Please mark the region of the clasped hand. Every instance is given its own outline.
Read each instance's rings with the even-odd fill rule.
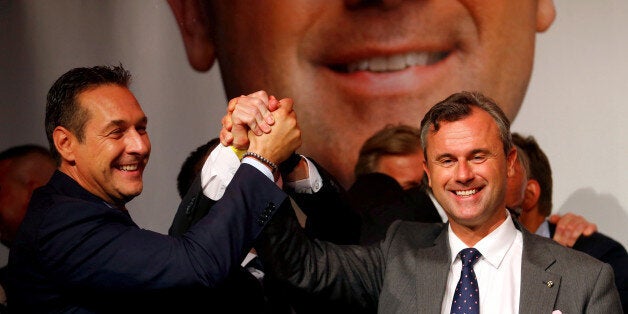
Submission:
[[[301,132],[297,122],[296,114],[293,108],[293,101],[289,98],[278,100],[273,96],[269,96],[265,91],[259,91],[248,95],[236,97],[229,101],[226,114],[222,119],[222,128],[220,132],[221,143],[226,146],[232,145],[236,148],[256,153],[276,164],[283,162],[301,145]]]

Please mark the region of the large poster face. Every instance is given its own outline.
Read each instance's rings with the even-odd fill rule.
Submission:
[[[227,99],[263,89],[279,98],[292,97],[303,133],[303,145],[298,152],[312,157],[335,175],[346,186],[350,186],[360,146],[370,135],[389,124],[417,125],[430,106],[452,93],[464,90],[479,91],[494,99],[513,121],[512,131],[534,136],[551,161],[554,178],[554,212],[576,212],[597,223],[600,230],[627,245],[628,237],[623,230],[627,222],[628,198],[621,188],[628,185],[626,107],[622,93],[628,86],[628,65],[624,60],[628,47],[625,37],[627,3],[618,0],[593,3],[586,1],[402,1],[372,6],[356,1],[206,1],[204,6],[177,6],[177,2],[67,1],[54,2],[0,2],[2,32],[1,87],[3,104],[0,110],[0,149],[27,142],[46,144],[42,123],[45,94],[55,78],[72,67],[122,63],[135,75],[132,88],[147,115],[153,149],[142,195],[130,204],[131,213],[141,226],[165,233],[178,203],[176,176],[181,164],[190,151],[217,135]]]

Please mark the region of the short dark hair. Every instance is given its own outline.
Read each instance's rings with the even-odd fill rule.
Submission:
[[[60,156],[54,144],[52,136],[54,129],[58,126],[63,126],[75,135],[80,142],[84,139],[84,127],[89,117],[88,112],[86,108],[82,108],[78,102],[78,96],[83,92],[89,89],[103,85],[114,84],[128,88],[131,78],[130,73],[121,66],[123,65],[113,66],[105,66],[83,67],[71,69],[56,80],[48,92],[47,97],[45,123],[45,129],[50,148],[50,152],[58,164],[60,161]]]
[[[403,155],[412,154],[421,150],[420,129],[407,125],[400,124],[398,125],[388,125],[367,139],[361,148],[359,153],[358,160],[354,169],[354,173],[355,177],[365,174],[375,172],[382,156],[393,155]]]
[[[547,157],[538,144],[533,136],[528,136],[526,137],[516,133],[512,133],[512,138],[515,145],[525,152],[529,162],[528,171],[528,179],[534,179],[539,183],[540,189],[540,194],[538,202],[539,212],[547,217],[552,213],[552,203],[553,183],[551,167]]]
[[[38,154],[45,157],[52,159],[51,155],[49,150],[44,147],[40,145],[32,144],[25,144],[11,147],[1,152],[0,153],[0,161],[3,160],[18,158],[32,154]]]
[[[510,131],[510,122],[500,107],[490,98],[478,92],[473,92],[463,91],[452,95],[432,107],[426,114],[421,122],[421,140],[425,155],[428,144],[427,137],[432,125],[435,133],[439,130],[441,122],[452,122],[460,120],[471,115],[472,107],[478,108],[490,114],[497,125],[499,130],[504,152],[507,156],[512,147],[512,139]]]
[[[201,171],[205,161],[210,153],[220,142],[219,138],[215,138],[193,150],[182,164],[180,171],[177,177],[177,189],[181,198],[183,198],[191,186],[196,177]]]

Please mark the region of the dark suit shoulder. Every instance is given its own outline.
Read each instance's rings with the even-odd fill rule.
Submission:
[[[625,248],[617,241],[601,233],[597,232],[589,236],[580,236],[574,245],[574,249],[588,254],[605,262],[609,262],[614,258],[628,258],[628,254]]]
[[[418,248],[429,247],[433,246],[436,239],[443,231],[446,225],[442,223],[426,223],[397,220],[391,224],[391,225],[388,229],[385,240],[387,242],[393,242],[398,244],[403,243],[405,245]]]

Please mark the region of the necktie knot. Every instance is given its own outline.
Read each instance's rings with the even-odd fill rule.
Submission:
[[[462,249],[459,254],[460,257],[462,262],[463,267],[473,267],[474,264],[478,261],[481,256],[481,254],[477,249],[473,248],[465,248],[467,249]]]

